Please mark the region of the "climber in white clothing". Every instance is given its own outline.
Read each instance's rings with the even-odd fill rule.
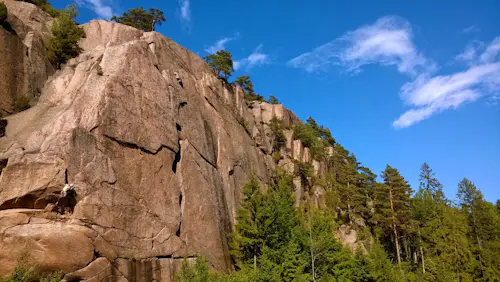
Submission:
[[[56,204],[57,209],[58,209],[61,214],[66,212],[67,211],[72,212],[74,207],[76,204],[76,193],[75,188],[73,184],[65,184],[59,196],[59,198]]]

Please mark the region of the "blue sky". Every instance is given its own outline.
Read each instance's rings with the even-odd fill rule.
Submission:
[[[250,74],[257,92],[265,96],[272,94],[304,120],[310,115],[320,123],[330,128],[335,138],[348,149],[356,154],[358,160],[378,174],[389,164],[399,169],[415,190],[418,185],[419,166],[426,161],[436,173],[448,197],[454,198],[458,182],[464,177],[471,179],[491,202],[500,199],[500,16],[500,2],[495,0],[487,1],[360,1],[228,1],[175,0],[171,1],[142,1],[139,5],[163,10],[168,20],[156,30],[203,57],[222,47],[232,52],[237,70],[234,76]],[[80,15],[77,20],[82,23],[97,18],[107,18],[138,6],[138,1],[122,0],[78,0]],[[71,2],[63,0],[51,1],[60,9]]]

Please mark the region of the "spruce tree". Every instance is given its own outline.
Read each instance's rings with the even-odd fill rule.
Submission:
[[[463,211],[467,216],[469,221],[470,231],[469,235],[474,246],[473,251],[475,254],[478,262],[479,270],[480,275],[478,277],[485,281],[489,281],[500,280],[500,245],[499,241],[500,235],[500,229],[499,218],[494,205],[484,200],[482,193],[470,180],[465,178],[458,184],[458,190],[457,197]]]
[[[256,179],[252,177],[249,182],[243,188],[243,199],[240,207],[237,213],[237,222],[235,226],[235,233],[231,234],[232,240],[231,244],[233,252],[231,253],[235,256],[240,268],[246,264],[250,264],[257,269],[258,259],[260,256],[265,240],[263,228],[265,214],[264,213],[264,197],[260,189],[260,185]]]
[[[444,194],[442,190],[442,184],[435,178],[435,174],[432,170],[427,163],[423,163],[421,167],[419,178],[420,184],[419,188],[431,194],[435,201],[439,202],[444,201]]]

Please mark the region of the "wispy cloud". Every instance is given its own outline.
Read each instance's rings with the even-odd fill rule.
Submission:
[[[401,97],[405,103],[414,107],[406,112],[393,122],[393,126],[397,128],[405,128],[430,117],[434,114],[452,108],[456,108],[464,103],[474,101],[500,85],[500,63],[491,63],[482,65],[474,66],[465,71],[445,76],[436,76],[431,78],[424,76],[418,78],[414,81],[404,85],[401,90]]]
[[[190,24],[192,19],[191,14],[191,5],[190,0],[179,0],[180,12],[180,16],[181,20],[185,23]]]
[[[401,90],[401,96],[405,103],[416,108],[406,112],[393,122],[393,126],[397,128],[404,128],[416,123],[429,117],[434,114],[450,108],[456,108],[462,104],[474,101],[483,96],[489,96],[492,105],[496,104],[500,97],[498,93],[500,89],[500,37],[496,37],[491,43],[487,44],[479,41],[475,41],[469,44],[462,53],[455,57],[456,60],[466,62],[469,66],[467,70],[449,75],[443,76],[428,77],[424,75],[411,82],[404,85]]]
[[[244,68],[248,70],[254,67],[269,64],[271,63],[270,56],[267,54],[261,52],[263,45],[261,44],[256,47],[256,49],[247,57],[233,62],[233,66],[235,70],[237,70],[241,68]]]
[[[480,32],[480,28],[476,25],[472,25],[470,26],[465,28],[460,31],[463,33],[473,33]]]
[[[468,45],[462,53],[454,58],[458,61],[466,62],[468,66],[465,70],[446,75],[435,75],[439,65],[419,52],[413,41],[413,36],[411,24],[403,18],[392,16],[387,16],[377,20],[374,24],[363,26],[355,30],[347,32],[342,36],[297,57],[292,59],[287,63],[292,67],[304,69],[309,72],[327,71],[329,67],[334,66],[346,71],[356,73],[361,71],[363,66],[370,64],[377,64],[396,67],[400,73],[411,75],[412,81],[405,83],[400,90],[401,100],[410,108],[391,124],[396,128],[404,128],[429,118],[433,115],[448,109],[454,109],[465,103],[474,101],[484,96],[490,96],[492,104],[500,101],[500,95],[497,94],[500,89],[500,37],[495,38],[490,44],[476,41]],[[479,30],[475,25],[463,30],[465,32],[475,32]]]
[[[474,65],[490,63],[500,60],[500,35],[491,42],[487,44],[481,41],[473,41],[466,47],[464,51],[455,57],[456,60],[465,62],[470,65]]]
[[[113,15],[114,14],[112,9],[111,6],[105,4],[103,0],[77,0],[77,4],[81,6],[89,8],[91,10],[101,18],[106,19],[110,19]]]
[[[239,37],[239,33],[236,33],[235,36],[222,38],[217,41],[211,46],[205,49],[206,52],[212,54],[216,53],[217,51],[225,49],[225,45],[231,41],[232,41],[238,38]]]
[[[372,25],[363,26],[353,31],[347,32],[342,36],[312,50],[289,60],[288,64],[293,67],[297,68],[301,68],[309,72],[324,71],[334,65],[350,72],[359,72],[364,65],[370,64],[393,65],[397,67],[398,71],[414,75],[426,71],[434,70],[435,64],[417,51],[412,41],[412,32],[411,25],[405,19],[395,16],[387,16],[379,19]]]
[[[462,53],[458,54],[455,58],[455,60],[460,62],[464,62],[470,65],[473,65],[477,59],[479,50],[483,44],[482,42],[474,41],[467,46]]]

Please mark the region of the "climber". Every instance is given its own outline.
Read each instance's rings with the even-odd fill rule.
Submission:
[[[73,210],[73,208],[76,204],[76,193],[75,188],[73,184],[65,184],[65,185],[61,192],[59,196],[59,198],[55,206],[59,209],[60,213],[64,213],[68,208],[71,213]],[[59,203],[61,200],[66,201],[66,205],[64,206],[60,206]]]
[[[72,184],[65,184],[65,185],[62,191],[61,190],[60,198],[63,198],[68,196],[73,193],[74,193],[74,185]]]

